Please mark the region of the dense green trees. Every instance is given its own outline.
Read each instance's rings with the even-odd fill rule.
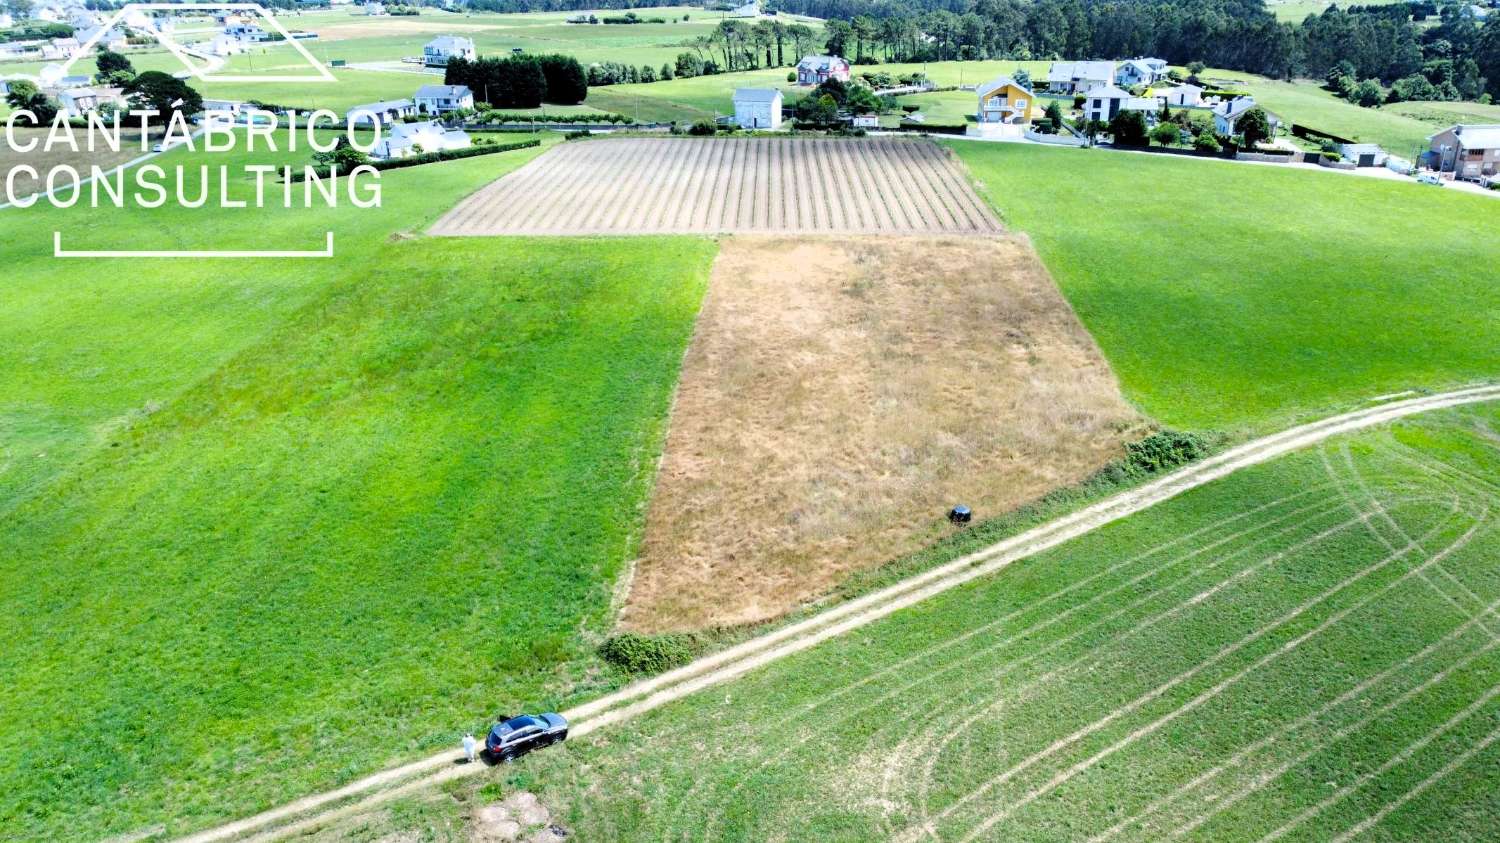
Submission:
[[[445,71],[445,84],[468,86],[474,93],[476,102],[484,102],[495,108],[537,108],[544,102],[559,104],[577,104],[587,97],[588,77],[582,65],[573,57],[561,55],[512,55],[501,58],[484,57],[474,60],[450,59]]]
[[[40,91],[34,83],[28,81],[20,80],[11,82],[6,97],[7,104],[15,111],[26,110],[35,116],[38,125],[44,125],[52,122],[59,110],[58,104],[44,93]],[[19,125],[26,125],[26,121],[20,120]]]
[[[168,123],[174,113],[190,115],[203,110],[203,101],[201,95],[182,80],[161,71],[147,71],[138,75],[123,87],[123,94],[133,109],[154,110],[160,115],[152,122]]]

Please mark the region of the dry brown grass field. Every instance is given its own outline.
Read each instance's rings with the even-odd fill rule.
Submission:
[[[924,139],[746,138],[605,138],[561,144],[467,198],[431,227],[436,235],[562,235],[710,233],[995,234],[1003,229],[990,209],[976,194],[950,151]]]
[[[943,516],[954,503],[967,503],[981,516],[998,514],[1091,474],[1141,432],[1144,422],[1123,400],[1108,366],[1023,237],[736,237],[724,239],[682,375],[643,544],[621,622],[630,629],[656,631],[745,623],[772,618],[830,589],[845,576],[927,545],[950,529]]]
[[[54,168],[65,165],[74,167],[83,179],[90,177],[90,167],[95,165],[108,170],[144,154],[139,131],[122,130],[120,151],[112,151],[99,140],[94,151],[87,151],[88,135],[84,130],[74,130],[79,149],[75,151],[58,142],[53,144],[51,149],[43,149],[50,130],[43,128],[15,128],[15,142],[20,146],[36,140],[36,147],[29,152],[19,152],[0,142],[0,179],[8,179],[13,169],[23,165],[30,165],[43,178],[33,178],[24,171],[15,173],[13,190],[18,199],[46,189],[45,175]],[[58,185],[70,184],[66,179],[59,179]],[[6,201],[4,195],[0,193],[0,202]],[[64,198],[72,192],[64,189]],[[159,133],[152,132],[153,139]]]

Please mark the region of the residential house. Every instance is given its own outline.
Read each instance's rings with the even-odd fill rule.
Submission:
[[[361,7],[360,12],[365,16],[387,16],[388,12],[384,3],[376,2],[366,2]]]
[[[761,15],[759,0],[750,0],[750,2],[746,3],[731,10],[727,13],[727,17],[732,18],[755,18]]]
[[[72,118],[82,117],[104,105],[109,104],[122,109],[126,107],[126,101],[122,94],[122,89],[118,87],[107,87],[89,88],[85,87],[66,90],[59,93],[57,98],[64,111]]]
[[[445,35],[433,39],[426,44],[423,49],[424,64],[429,67],[445,67],[451,58],[460,58],[472,60],[476,57],[474,42],[470,39],[457,36]]]
[[[402,99],[352,106],[347,113],[347,119],[354,125],[366,126],[383,125],[398,122],[405,117],[418,115],[418,107],[412,99]]]
[[[805,86],[815,86],[831,79],[838,79],[845,82],[850,80],[850,63],[839,56],[819,55],[807,55],[802,58],[796,68],[797,84]]]
[[[381,159],[403,158],[411,155],[466,148],[473,145],[469,135],[462,130],[445,128],[435,120],[411,123],[395,123],[390,126],[388,132],[383,135],[371,153],[373,157]]]
[[[733,97],[734,117],[736,124],[743,128],[775,130],[781,128],[782,118],[783,95],[781,91],[775,89],[755,88],[740,88],[735,90]]]
[[[1170,88],[1153,90],[1152,94],[1160,105],[1179,107],[1196,107],[1202,103],[1203,88],[1198,86],[1184,83]]]
[[[1237,133],[1237,124],[1244,114],[1256,108],[1256,103],[1253,97],[1244,96],[1226,100],[1214,106],[1213,111],[1216,135],[1231,136]],[[1273,136],[1279,125],[1279,118],[1271,112],[1265,111]]]
[[[1442,172],[1453,172],[1458,179],[1475,180],[1500,174],[1500,124],[1459,124],[1429,137],[1429,158],[1435,168]]]
[[[1108,123],[1118,114],[1123,111],[1143,111],[1149,116],[1159,109],[1154,97],[1135,97],[1128,92],[1112,85],[1095,87],[1085,93],[1084,113],[1087,120]]]
[[[241,21],[228,24],[224,27],[223,34],[245,43],[260,42],[268,40],[270,36],[262,27],[252,23]]]
[[[33,11],[32,16],[37,19],[45,22],[54,23],[62,22],[64,18],[63,14],[56,8],[52,6],[44,6]]]
[[[880,129],[880,122],[879,115],[873,112],[868,112],[850,116],[850,124],[852,128],[861,129]]]
[[[440,115],[459,109],[472,109],[474,105],[473,93],[467,86],[455,85],[424,85],[417,90],[413,98],[417,112],[423,114]]]
[[[94,49],[107,49],[118,52],[126,49],[128,45],[127,37],[124,32],[117,28],[112,28],[101,31],[101,26],[78,30],[75,34],[77,39],[82,43],[88,43],[92,40],[94,44]]]
[[[1113,85],[1115,76],[1115,67],[1113,62],[1105,61],[1091,61],[1063,62],[1052,62],[1048,72],[1047,79],[1048,90],[1053,92],[1074,93],[1083,93],[1096,87]]]
[[[1027,87],[1022,85],[1009,76],[1001,76],[977,87],[977,119],[979,123],[992,123],[1025,125],[1031,121],[1035,107],[1035,96]]]
[[[46,60],[57,60],[70,58],[80,45],[79,39],[72,37],[55,38],[41,47],[41,59]]]
[[[40,51],[46,42],[37,40],[0,43],[0,59],[13,59],[24,58]]]
[[[1121,87],[1133,87],[1137,85],[1151,85],[1164,75],[1165,62],[1158,59],[1137,58],[1123,61],[1115,70],[1114,82]],[[1155,63],[1159,63],[1162,69],[1158,69]]]

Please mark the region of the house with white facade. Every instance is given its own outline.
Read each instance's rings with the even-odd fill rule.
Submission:
[[[387,16],[388,12],[384,3],[376,2],[366,2],[360,8],[360,13],[365,16]]]
[[[353,125],[364,126],[386,125],[397,122],[406,117],[415,116],[419,113],[416,103],[411,99],[399,99],[401,100],[384,101],[353,106],[347,111],[347,118]]]
[[[761,16],[761,11],[759,0],[750,0],[750,2],[746,3],[731,10],[727,13],[727,17],[732,18],[755,18]]]
[[[105,87],[93,88],[84,87],[65,90],[59,93],[57,98],[64,111],[72,118],[82,117],[104,105],[108,104],[120,108],[125,108],[127,104],[120,87]]]
[[[1152,96],[1162,105],[1177,107],[1195,107],[1202,104],[1202,96],[1204,89],[1198,86],[1184,83],[1170,88],[1156,89],[1151,92]]]
[[[1216,135],[1229,136],[1236,134],[1238,121],[1247,113],[1257,107],[1253,97],[1243,96],[1221,102],[1212,109]],[[1265,111],[1273,136],[1279,125],[1279,118],[1269,111]]]
[[[745,129],[764,129],[775,130],[781,128],[783,97],[781,90],[760,88],[738,88],[733,95],[734,117],[736,124]]]
[[[397,123],[390,125],[371,153],[373,157],[381,159],[403,158],[412,155],[466,148],[473,145],[469,135],[462,130],[445,128],[435,120],[411,123]]]
[[[1159,59],[1137,58],[1127,60],[1119,64],[1115,71],[1114,82],[1121,87],[1133,87],[1137,85],[1151,85],[1165,74],[1165,62]]]
[[[477,56],[473,40],[457,36],[445,35],[433,39],[426,44],[423,49],[423,58],[425,66],[432,67],[445,67],[451,58],[460,58],[472,60]]]
[[[1118,114],[1123,111],[1141,111],[1149,115],[1158,109],[1156,101],[1153,97],[1135,97],[1128,92],[1112,85],[1095,87],[1085,93],[1084,113],[1087,120],[1108,123]]]
[[[412,99],[419,114],[441,115],[459,109],[472,109],[474,105],[473,93],[467,86],[455,85],[426,85],[419,87]]]
[[[246,43],[253,43],[269,40],[269,35],[261,26],[247,22],[241,21],[228,24],[224,27],[223,34]]]
[[[53,38],[47,43],[41,46],[41,56],[43,60],[64,60],[70,57],[80,46],[78,39],[73,37]]]
[[[1048,91],[1068,93],[1084,93],[1092,88],[1113,85],[1115,78],[1115,67],[1113,62],[1105,61],[1086,61],[1068,62],[1061,61],[1052,63],[1047,74]]]
[[[807,55],[800,60],[796,68],[797,84],[804,86],[815,86],[831,79],[837,79],[847,83],[850,78],[850,63],[841,57],[825,55]]]
[[[107,49],[118,52],[126,49],[128,45],[127,37],[124,32],[117,28],[111,28],[101,32],[101,27],[93,27],[79,30],[75,34],[76,39],[83,43],[87,43],[98,35],[98,39],[94,43],[94,49]]]

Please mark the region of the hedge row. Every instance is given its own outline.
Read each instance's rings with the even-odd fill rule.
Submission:
[[[379,171],[404,168],[443,161],[460,159],[540,146],[540,139],[529,139],[502,144],[486,145],[478,145],[456,150],[444,150],[396,159],[373,161],[368,165]],[[306,180],[306,170],[292,173],[291,182],[299,182]],[[330,166],[330,175],[334,174],[335,167]]]

